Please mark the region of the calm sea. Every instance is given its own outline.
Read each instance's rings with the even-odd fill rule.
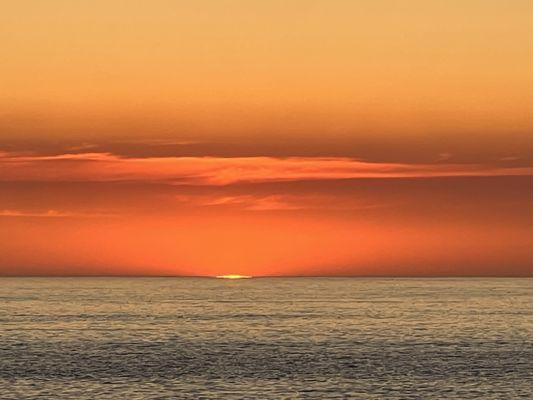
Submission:
[[[234,281],[211,279],[173,278],[0,278],[0,399],[236,399],[335,398],[358,399],[496,399],[533,398],[533,279],[356,279],[334,278],[257,279]]]

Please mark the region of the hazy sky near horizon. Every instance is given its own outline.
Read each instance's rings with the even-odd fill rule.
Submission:
[[[4,2],[0,22],[0,275],[50,274],[325,275],[533,275],[533,31],[533,2],[526,0],[411,0],[262,0],[128,0],[20,0]]]

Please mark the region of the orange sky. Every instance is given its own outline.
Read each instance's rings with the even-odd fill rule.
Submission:
[[[532,1],[454,0],[441,1],[347,0],[159,0],[19,1],[3,5],[0,23],[0,275],[128,274],[163,275],[533,275],[533,49]]]

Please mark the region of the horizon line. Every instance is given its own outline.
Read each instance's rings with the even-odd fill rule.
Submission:
[[[462,278],[488,278],[492,279],[503,278],[533,278],[533,272],[532,274],[498,275],[408,275],[255,275],[247,275],[254,279],[266,279],[273,278],[277,279],[290,278],[357,278],[362,279],[369,278],[404,279],[418,279],[422,278],[427,279]],[[5,278],[157,278],[200,279],[216,279],[218,275],[136,275],[118,274],[72,275],[4,275],[0,274],[0,279]]]

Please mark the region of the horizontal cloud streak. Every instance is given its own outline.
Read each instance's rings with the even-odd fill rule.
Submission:
[[[330,180],[368,178],[413,178],[467,176],[504,176],[533,175],[533,167],[508,167],[484,164],[455,164],[447,163],[425,164],[389,163],[374,163],[348,158],[298,157],[281,158],[265,157],[236,157],[232,158],[212,157],[169,157],[147,158],[123,158],[110,153],[96,153],[66,154],[51,156],[23,156],[0,152],[0,181],[94,181],[98,182],[135,181],[182,183],[197,185],[224,185],[243,182],[271,182],[317,180]]]
[[[187,204],[205,207],[234,207],[250,211],[276,211],[299,210],[308,207],[309,199],[303,196],[295,196],[273,195],[264,196],[244,195],[237,195],[233,196],[177,196],[176,199]]]
[[[30,218],[87,218],[108,217],[112,216],[111,214],[97,213],[86,213],[63,211],[57,210],[37,211],[15,210],[5,209],[0,211],[0,217],[7,217]]]
[[[386,205],[382,203],[368,202],[367,200],[350,196],[342,198],[341,196],[332,194],[320,194],[316,193],[312,195],[296,194],[281,194],[259,195],[248,194],[232,195],[178,195],[174,198],[180,203],[196,207],[219,207],[244,210],[249,211],[277,211],[314,210],[365,210],[385,207]]]

